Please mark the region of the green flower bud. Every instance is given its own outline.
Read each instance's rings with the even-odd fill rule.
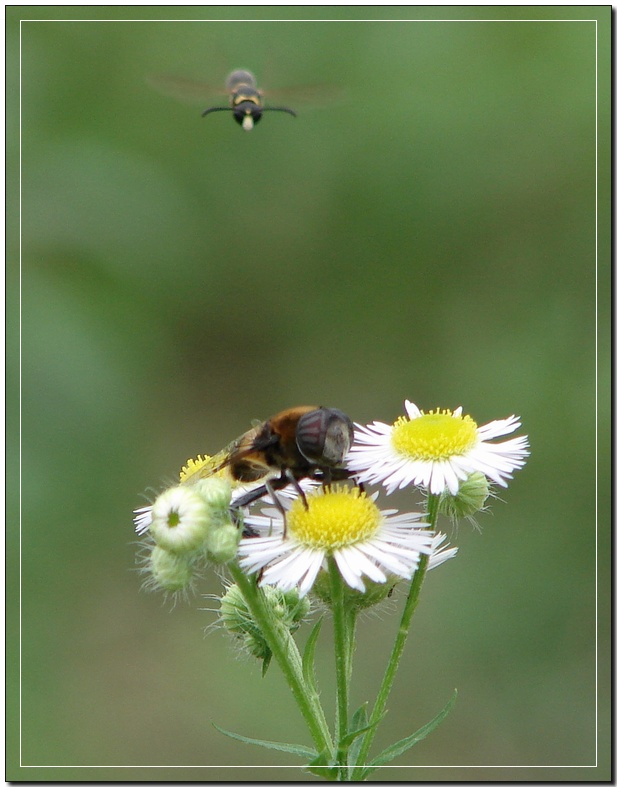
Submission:
[[[231,560],[236,556],[238,546],[241,536],[241,530],[233,524],[229,523],[211,529],[206,540],[206,546],[208,553],[208,557],[217,563],[225,563]]]
[[[257,658],[263,659],[266,664],[270,659],[272,654],[261,632],[250,611],[238,586],[234,584],[229,587],[221,599],[220,618],[229,633],[241,641],[243,648],[249,653]],[[310,603],[306,597],[300,598],[296,590],[285,592],[270,586],[263,586],[263,593],[265,602],[270,608],[275,618],[292,633],[296,631],[302,621],[310,611]]]
[[[458,519],[472,516],[483,509],[490,490],[488,480],[482,472],[472,472],[466,480],[461,483],[457,495],[452,495],[446,491],[440,497],[439,512],[453,519]]]
[[[151,553],[148,567],[151,577],[151,583],[156,587],[171,592],[175,592],[188,589],[191,584],[193,577],[192,560],[185,555],[172,553],[158,546],[154,546]]]
[[[268,604],[270,605],[274,612],[276,617],[293,633],[298,629],[302,621],[307,617],[310,612],[310,601],[307,596],[300,597],[298,589],[294,588],[285,592],[275,587],[266,585],[262,588]]]
[[[152,522],[149,528],[149,532],[157,545],[168,551],[179,553],[191,553],[203,547],[211,522],[210,512],[201,495],[195,491],[184,486],[176,486],[165,491],[157,498],[152,507]]]
[[[202,497],[205,502],[210,508],[213,514],[219,513],[223,515],[227,514],[231,500],[231,486],[230,482],[224,479],[215,476],[198,481],[193,487]]]

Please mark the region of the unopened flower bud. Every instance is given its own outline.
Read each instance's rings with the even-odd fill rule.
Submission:
[[[206,546],[208,553],[208,557],[217,563],[225,563],[231,560],[236,556],[238,546],[241,536],[241,530],[233,524],[229,523],[211,529],[206,540]]]
[[[162,493],[153,504],[151,513],[152,517],[149,533],[158,545],[166,550],[181,553],[188,553],[196,551],[203,546],[210,527],[211,520],[209,510],[201,495],[186,486],[177,486],[169,489]]]
[[[231,500],[231,485],[229,481],[215,476],[197,481],[194,488],[202,497],[205,502],[211,509],[213,514],[219,512],[223,514],[228,511]]]
[[[259,627],[252,615],[240,590],[237,585],[231,585],[221,599],[220,617],[226,629],[234,636],[240,640],[244,649],[249,653],[267,663],[272,655]],[[292,633],[296,631],[301,622],[308,614],[310,610],[310,603],[306,597],[300,598],[296,590],[284,592],[270,586],[263,586],[264,601],[272,612],[274,617]]]
[[[480,472],[473,472],[460,484],[457,494],[453,495],[446,491],[442,493],[439,506],[439,511],[452,519],[460,519],[466,517],[471,517],[476,513],[484,508],[484,504],[489,495],[489,483],[485,475]]]
[[[149,568],[152,584],[160,589],[172,592],[186,590],[191,584],[193,577],[192,560],[185,555],[172,553],[158,546],[154,546],[150,555]]]

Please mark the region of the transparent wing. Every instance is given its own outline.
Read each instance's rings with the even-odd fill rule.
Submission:
[[[249,457],[254,451],[253,439],[264,422],[256,422],[256,426],[233,441],[225,448],[197,465],[184,468],[185,473],[184,482],[193,483],[197,481],[223,472],[230,464],[232,457],[237,460],[245,456]],[[262,465],[258,461],[254,460],[255,465]]]
[[[146,77],[147,83],[159,93],[172,97],[185,103],[195,104],[230,95],[223,84],[213,84],[205,81],[164,74],[153,74]],[[286,87],[262,90],[261,86],[258,81],[257,87],[267,100],[276,101],[296,102],[306,106],[323,106],[329,104],[344,101],[344,91],[339,86],[330,84],[318,84]]]
[[[168,75],[156,74],[146,76],[146,82],[159,93],[172,97],[186,103],[196,104],[205,102],[210,99],[223,97],[227,94],[224,85],[213,85],[202,81]]]
[[[299,102],[306,105],[321,106],[326,104],[337,103],[344,100],[344,90],[338,86],[330,84],[315,84],[311,85],[294,86],[270,89],[268,88],[263,90],[264,96],[268,99],[289,101],[290,102]]]
[[[202,479],[208,478],[223,472],[230,462],[230,449],[224,449],[213,456],[208,458],[204,461],[198,456],[199,461],[189,460],[182,471],[181,478],[181,483],[194,483]]]

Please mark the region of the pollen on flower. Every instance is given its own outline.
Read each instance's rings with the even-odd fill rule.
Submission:
[[[180,483],[184,483],[190,479],[193,475],[206,466],[211,457],[208,455],[203,456],[199,455],[194,459],[188,459],[186,465],[183,466],[180,472],[179,477]]]
[[[478,439],[476,422],[468,415],[462,416],[449,410],[437,408],[412,419],[402,416],[393,424],[391,440],[393,449],[403,456],[421,460],[440,460],[463,454],[475,445]]]
[[[379,528],[382,522],[382,515],[373,501],[357,488],[334,487],[329,491],[310,495],[308,509],[299,498],[295,501],[287,515],[287,527],[297,540],[309,547],[331,551],[337,549],[370,539]]]

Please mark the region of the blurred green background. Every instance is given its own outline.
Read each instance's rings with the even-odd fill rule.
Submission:
[[[294,768],[299,760],[237,743],[216,733],[210,722],[246,735],[310,743],[276,665],[263,680],[258,666],[238,654],[220,631],[205,634],[220,581],[213,572],[190,603],[170,604],[139,589],[131,511],[175,475],[188,456],[218,450],[258,418],[307,402],[339,407],[359,422],[394,419],[408,397],[422,408],[463,406],[479,423],[519,413],[533,450],[528,465],[481,519],[482,534],[464,522],[451,535],[459,557],[430,576],[377,745],[381,748],[432,719],[457,687],[459,699],[445,724],[396,763],[402,767],[377,773],[382,780],[592,780],[608,777],[609,559],[608,473],[601,473],[598,522],[599,620],[596,657],[595,421],[601,457],[608,453],[609,7],[448,8],[14,7],[7,8],[9,214],[14,229],[21,182],[22,266],[16,232],[9,236],[9,329],[18,329],[17,283],[21,274],[21,529],[16,508],[17,460],[9,465],[9,601],[9,640],[9,780],[313,780]],[[216,94],[193,107],[157,93],[145,84],[148,74],[169,73],[222,85],[228,70],[250,67],[266,88],[320,85],[332,101],[271,100],[297,108],[298,119],[272,112],[249,134],[223,112],[201,120],[199,110],[222,101]],[[360,622],[353,705],[374,697],[398,622],[395,602]],[[325,626],[319,662],[322,697],[332,714],[331,629]],[[596,305],[596,28],[598,32],[599,279]],[[9,395],[17,395],[17,343],[9,345]],[[596,665],[599,671],[599,768],[592,768],[596,755]],[[9,411],[9,447],[17,450],[17,408]],[[596,324],[598,328],[600,397],[595,403]],[[407,494],[392,499],[400,509],[414,508]],[[21,175],[19,182],[19,93],[21,87]],[[21,641],[21,682],[15,667]]]

